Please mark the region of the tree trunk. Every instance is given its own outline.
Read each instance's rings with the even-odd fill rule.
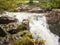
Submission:
[[[30,0],[29,3],[32,4],[33,2],[33,0]]]

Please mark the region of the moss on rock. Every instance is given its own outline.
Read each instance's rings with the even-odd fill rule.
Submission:
[[[14,42],[10,42],[9,45],[45,45],[45,41],[43,40],[35,40],[35,41],[32,39],[28,37],[23,37],[22,39],[13,41]]]
[[[25,37],[20,40],[17,40],[10,43],[8,44],[11,45],[35,45],[34,41],[28,37]]]

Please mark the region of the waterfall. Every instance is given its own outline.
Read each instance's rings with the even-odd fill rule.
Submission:
[[[39,38],[45,40],[46,40],[46,41],[45,45],[58,45],[58,36],[57,36],[52,33],[51,33],[49,29],[46,21],[46,17],[44,16],[39,17],[39,16],[36,18],[32,19],[32,23],[30,23],[30,31],[32,32],[33,36],[35,39]],[[38,17],[38,21],[37,19]]]
[[[37,38],[44,40],[45,40],[45,45],[58,45],[58,41],[59,37],[51,32],[50,31],[48,25],[46,21],[46,18],[43,14],[33,13],[20,12],[15,13],[17,12],[14,13],[12,12],[8,14],[8,15],[13,16],[11,15],[16,15],[16,18],[20,21],[18,22],[22,22],[23,19],[28,19],[29,21],[30,30],[32,34],[34,39],[39,39]],[[7,12],[6,14],[7,16]]]

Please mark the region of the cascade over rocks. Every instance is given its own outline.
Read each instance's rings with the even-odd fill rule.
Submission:
[[[30,31],[31,31],[31,33],[33,34],[33,36],[35,36],[37,40],[37,38],[40,38],[41,37],[42,39],[46,40],[46,43],[47,45],[51,45],[52,44],[52,45],[55,45],[58,44],[57,40],[58,41],[58,37],[55,37],[56,36],[50,33],[50,32],[47,26],[47,24],[46,24],[46,19],[45,16],[42,15],[42,14],[36,14],[36,13],[23,13],[22,12],[21,13],[19,12],[19,13],[13,13],[17,15],[16,18],[18,18],[20,22],[20,20],[22,20],[22,23],[19,24],[18,26],[17,22],[12,22],[12,23],[11,22],[7,24],[0,24],[0,25],[2,25],[0,26],[2,30],[3,29],[4,32],[7,33],[7,34],[10,33],[10,34],[13,34],[17,32],[15,30],[17,30],[19,32],[19,29],[20,31],[24,31],[25,28],[25,31],[26,31],[26,29],[29,29],[27,27],[29,27],[29,24],[30,24]],[[54,15],[54,14],[51,14],[52,12],[49,15],[47,15],[47,22],[48,22],[48,24],[51,24],[51,28],[50,28],[50,26],[49,26],[50,29],[56,25],[53,25],[53,24],[56,24],[57,25],[56,22],[57,22],[57,20],[59,20],[59,18],[57,18],[57,20],[56,19],[53,19],[56,18],[56,17],[52,16],[51,18],[50,15]],[[24,36],[26,33],[24,33],[21,35],[20,36],[19,35],[13,38],[14,40],[16,39],[19,39]],[[29,23],[29,21],[27,20],[27,16],[29,18],[29,20],[31,20],[31,22]],[[7,27],[7,30],[5,30],[5,27]],[[38,15],[36,17],[33,16]],[[39,15],[42,15],[42,16],[39,16]],[[30,18],[30,16],[32,17]],[[54,17],[54,18],[52,18],[52,17]],[[49,21],[51,21],[50,23]],[[11,31],[13,32],[11,33]],[[29,14],[27,15],[27,14]],[[30,15],[28,16],[28,15]],[[57,16],[57,17],[59,17]],[[20,25],[20,24],[22,24]],[[54,31],[56,31],[54,30]],[[51,32],[53,32],[51,31]],[[9,32],[7,33],[7,32]],[[57,34],[55,33],[55,34]],[[14,38],[16,38],[14,39]],[[37,17],[38,16],[38,17]],[[52,21],[53,20],[53,21]],[[56,20],[56,21],[55,21]],[[54,21],[54,22],[53,21]],[[53,24],[52,24],[53,23]],[[16,25],[16,26],[15,26]],[[2,26],[2,27],[1,26]],[[17,26],[17,27],[16,27]],[[11,36],[10,36],[11,37]],[[45,37],[46,36],[46,37]],[[5,42],[6,42],[6,41]]]

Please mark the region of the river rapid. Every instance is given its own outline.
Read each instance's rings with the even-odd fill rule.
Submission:
[[[59,45],[59,41],[58,43],[59,37],[51,32],[50,31],[49,27],[47,23],[46,16],[43,14],[37,13],[33,13],[21,12],[7,12],[2,15],[9,15],[9,16],[17,18],[19,21],[20,22],[24,21],[22,20],[24,19],[28,19],[29,21],[30,32],[32,33],[34,40],[38,39],[45,40],[45,45]]]

